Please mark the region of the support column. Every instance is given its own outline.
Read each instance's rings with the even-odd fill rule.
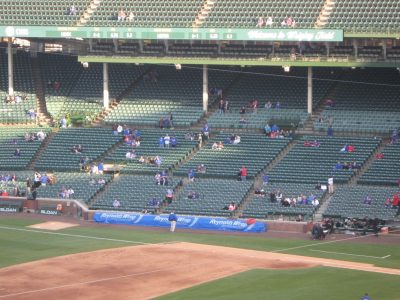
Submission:
[[[313,110],[312,104],[313,90],[312,73],[312,67],[308,67],[308,72],[307,89],[307,110],[308,114],[312,115],[312,108]]]
[[[109,108],[109,86],[108,67],[108,63],[103,63],[103,107],[107,109]]]
[[[385,61],[387,57],[387,46],[386,41],[387,43],[386,39],[383,39],[382,43],[383,53],[383,57]]]
[[[358,57],[358,42],[355,38],[353,41],[354,53],[356,60]]]
[[[208,109],[208,90],[209,92],[208,85],[208,69],[207,65],[203,65],[203,102],[203,111],[206,113]]]
[[[8,40],[7,48],[8,66],[8,94],[12,96],[13,94],[14,96],[14,90],[13,71],[14,68],[13,63],[13,58],[12,41],[10,37]]]

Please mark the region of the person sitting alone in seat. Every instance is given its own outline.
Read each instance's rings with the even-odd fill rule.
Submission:
[[[366,196],[363,201],[364,204],[371,205],[372,204],[372,200],[370,196]]]
[[[201,197],[200,196],[197,192],[193,191],[189,191],[187,197],[189,199],[197,200]]]
[[[200,173],[205,174],[206,172],[206,168],[204,164],[200,164],[197,168],[197,172]]]
[[[171,189],[167,189],[165,197],[165,202],[169,204],[171,204],[173,200],[174,196],[173,190]]]
[[[117,199],[116,198],[113,202],[113,207],[118,209],[121,205],[120,201]]]

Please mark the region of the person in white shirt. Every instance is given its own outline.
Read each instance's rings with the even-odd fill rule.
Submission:
[[[168,134],[164,137],[164,143],[166,148],[169,148],[170,144],[170,138]]]

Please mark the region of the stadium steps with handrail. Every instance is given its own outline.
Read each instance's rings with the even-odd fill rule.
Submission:
[[[325,26],[328,22],[331,14],[335,6],[336,2],[335,0],[326,0],[316,21],[315,26],[316,28],[320,28]]]
[[[375,155],[378,153],[382,152],[385,147],[384,140],[381,140],[380,144],[378,146],[375,150],[361,167],[351,178],[349,182],[351,184],[357,184],[357,182],[362,176],[369,168],[372,164],[375,159]]]
[[[117,173],[113,175],[111,180],[107,181],[106,182],[102,188],[100,189],[88,200],[87,205],[89,208],[96,203],[97,199],[99,199],[101,195],[107,192],[112,184],[118,182],[120,179],[120,175]]]
[[[238,208],[238,210],[235,215],[239,217],[240,217],[247,205],[252,199],[253,198],[255,189],[259,187],[260,189],[262,186],[262,177],[264,174],[268,174],[268,172],[274,168],[298,142],[297,140],[291,140],[287,145],[272,161],[272,162],[265,167],[260,173],[255,176],[254,183],[249,190],[245,197],[240,204]]]
[[[192,25],[193,28],[197,28],[201,26],[204,22],[210,12],[213,8],[214,5],[214,1],[212,0],[205,0],[203,5],[201,9],[197,15]]]
[[[318,222],[322,220],[324,214],[332,198],[332,195],[328,193],[325,193],[323,197],[320,200],[320,205],[313,215],[313,220],[314,222]]]
[[[48,133],[46,137],[41,144],[39,148],[35,154],[29,162],[26,168],[28,170],[34,170],[35,164],[35,163],[41,156],[46,149],[48,145],[55,135],[56,133],[59,129],[53,129],[52,131]]]
[[[96,10],[99,5],[100,5],[102,0],[92,0],[88,6],[84,11],[76,25],[77,26],[84,26],[89,21],[93,14]]]
[[[32,65],[32,75],[35,87],[35,90],[37,98],[37,111],[39,124],[43,123],[48,124],[52,122],[52,118],[48,112],[47,109],[45,98],[45,92],[43,88],[43,84],[40,67],[39,62],[37,57],[33,57],[31,67]]]
[[[155,66],[151,66],[153,67],[150,67],[137,78],[124,90],[117,96],[115,100],[112,101],[109,108],[104,110],[96,117],[92,123],[92,126],[96,126],[102,125],[104,120],[106,116],[112,112],[113,110],[117,108],[121,100],[131,93],[136,86],[141,82],[144,76],[155,68]]]

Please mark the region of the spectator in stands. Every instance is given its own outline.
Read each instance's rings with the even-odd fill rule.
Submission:
[[[171,137],[170,141],[171,147],[176,148],[177,146],[177,141],[176,137],[172,136],[174,137]]]
[[[242,181],[245,181],[247,178],[247,168],[244,166],[242,166],[240,170],[240,177]]]
[[[189,191],[187,197],[189,199],[197,200],[200,199],[200,196],[197,192],[193,191]]]
[[[17,149],[15,149],[14,153],[14,157],[20,157],[21,155],[21,151],[18,147]]]
[[[164,148],[165,144],[164,141],[164,137],[160,137],[159,140],[159,146],[160,148]]]
[[[36,134],[38,141],[42,141],[46,138],[46,134],[41,130]]]
[[[136,158],[136,154],[135,150],[131,150],[133,151],[128,151],[125,156],[127,160],[128,159],[132,159]]]
[[[32,120],[36,118],[36,113],[34,109],[32,108],[30,108],[27,112],[28,115],[31,120],[32,118]]]
[[[123,126],[119,124],[117,127],[117,133],[120,134],[123,132]]]
[[[265,136],[270,136],[272,130],[269,124],[267,123],[264,128],[264,133],[267,135]]]
[[[288,17],[286,20],[286,26],[289,27],[295,27],[295,21],[292,17]]]
[[[67,128],[67,121],[66,116],[63,116],[60,120],[60,127],[63,128]]]
[[[266,195],[266,193],[264,189],[262,188],[260,189],[255,189],[254,194],[257,196],[265,197]]]
[[[264,107],[265,107],[266,110],[268,110],[272,108],[272,104],[271,101],[267,101]]]
[[[203,164],[199,164],[201,165],[197,166],[197,172],[200,173],[205,174],[206,172],[206,166]]]
[[[399,207],[400,199],[398,194],[396,193],[395,193],[392,200],[392,207],[395,208]]]
[[[166,170],[162,170],[160,174],[160,184],[164,186],[168,185],[168,172]]]
[[[241,106],[243,107],[241,108],[239,113],[242,115],[246,113],[246,109],[245,106]]]
[[[381,160],[379,159],[384,159],[384,153],[380,152],[376,154],[375,157],[376,159]]]
[[[166,148],[169,148],[170,146],[170,138],[168,134],[166,134],[166,136],[164,138],[164,144]]]
[[[264,18],[263,17],[259,17],[256,25],[256,28],[261,28],[265,26],[266,22]]]
[[[397,143],[397,142],[399,138],[399,133],[398,129],[395,129],[392,134],[391,137],[390,144],[394,144]]]
[[[225,100],[224,103],[224,112],[226,113],[230,112],[230,102],[227,100]]]
[[[41,176],[40,180],[41,182],[41,186],[45,188],[47,184],[48,180],[47,174],[45,173]]]
[[[327,136],[333,136],[334,135],[334,131],[332,127],[333,126],[329,126],[327,130]]]
[[[104,164],[101,160],[98,165],[98,172],[99,174],[103,174],[104,170]]]
[[[59,91],[61,87],[61,82],[57,80],[55,80],[52,86],[54,87],[52,88],[56,91]]]
[[[188,180],[193,182],[195,178],[195,171],[194,169],[190,169],[188,172]]]
[[[303,145],[306,147],[320,147],[320,142],[318,140],[310,141],[306,140]]]
[[[165,202],[169,204],[171,204],[173,200],[174,196],[173,190],[171,189],[167,189],[165,197]]]
[[[218,107],[220,115],[221,114],[225,113],[224,112],[224,110],[225,104],[223,99],[220,99],[219,102]]]
[[[363,199],[363,203],[369,205],[373,204],[372,203],[372,200],[370,196],[367,196]]]
[[[113,202],[113,207],[118,209],[121,205],[120,201],[117,199],[116,198]]]
[[[162,160],[160,156],[156,156],[154,159],[154,161],[155,165],[159,168],[161,166],[162,162]]]
[[[210,129],[208,123],[206,123],[203,128],[202,131],[202,132],[205,137],[205,139],[208,139],[209,137]]]
[[[126,17],[126,13],[125,12],[122,8],[118,11],[117,16],[117,20],[120,21],[125,21]]]
[[[68,14],[71,16],[75,16],[77,14],[77,10],[75,6],[73,4],[68,10]]]
[[[159,207],[161,203],[160,199],[154,198],[152,198],[152,199],[148,201],[147,206],[154,207],[158,208]]]
[[[269,175],[265,174],[262,176],[262,181],[264,186],[267,185],[268,185],[269,181]]]
[[[312,200],[311,203],[316,209],[319,205],[320,204],[318,198],[316,198]]]
[[[273,191],[269,194],[270,198],[270,202],[273,203],[277,202],[276,193],[276,191]]]
[[[334,179],[332,176],[328,178],[328,191],[331,195],[334,191]]]
[[[243,116],[241,116],[239,122],[239,124],[247,124],[248,122],[247,118],[246,120]]]
[[[135,17],[134,12],[131,11],[128,16],[127,20],[130,22],[133,22]]]
[[[272,27],[273,23],[273,18],[269,16],[269,18],[268,16],[265,22],[265,26]]]
[[[339,161],[338,161],[335,166],[334,168],[335,170],[339,170],[343,169],[343,166],[341,162]]]

